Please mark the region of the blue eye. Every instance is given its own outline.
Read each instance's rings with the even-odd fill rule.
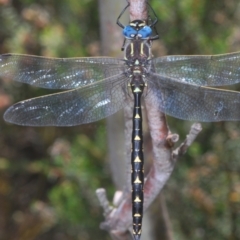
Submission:
[[[129,26],[124,27],[123,31],[123,35],[127,38],[134,38],[138,32],[132,27],[128,25]]]
[[[143,28],[138,31],[138,35],[142,38],[145,39],[143,38],[148,38],[152,33],[152,29],[148,26],[144,26]]]

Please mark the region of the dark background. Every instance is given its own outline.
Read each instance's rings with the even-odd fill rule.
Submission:
[[[103,220],[102,211],[95,196],[95,190],[100,187],[106,188],[111,198],[114,192],[114,187],[110,178],[111,174],[107,163],[106,130],[104,121],[72,128],[39,128],[21,127],[5,123],[0,117],[0,240],[35,240],[109,239],[108,235],[99,228],[99,223]],[[203,130],[186,154],[180,159],[172,176],[164,191],[164,210],[169,213],[168,224],[160,209],[158,199],[149,211],[155,227],[155,239],[171,239],[164,234],[168,229],[177,240],[219,239],[240,240],[240,123],[220,122],[218,123],[203,123]],[[58,0],[42,1],[24,0],[0,0],[0,53],[11,52],[56,57],[100,56],[98,5],[97,0],[72,0],[68,1]],[[240,2],[236,0],[152,0],[151,3],[159,18],[158,31],[161,39],[153,43],[154,56],[186,54],[220,54],[240,50]],[[0,115],[2,116],[6,108],[14,102],[49,93],[49,91],[35,88],[17,83],[0,81]],[[183,140],[192,123],[167,117],[172,132],[177,132]]]

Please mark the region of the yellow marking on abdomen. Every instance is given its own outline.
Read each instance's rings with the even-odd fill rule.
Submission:
[[[133,215],[135,216],[133,217],[141,217],[141,214],[137,213]]]
[[[135,202],[141,202],[140,198],[138,197],[136,197],[134,201]]]
[[[135,88],[133,92],[141,92],[141,89],[137,87],[138,88]]]
[[[133,139],[136,140],[140,141],[142,139],[138,136],[137,136]]]
[[[135,164],[137,162],[141,162],[141,159],[137,156],[134,160]]]
[[[141,184],[142,183],[139,178],[138,176],[135,181],[134,182],[134,183]]]

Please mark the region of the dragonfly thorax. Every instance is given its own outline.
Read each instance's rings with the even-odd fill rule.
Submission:
[[[149,71],[151,62],[150,60],[152,55],[149,41],[148,40],[138,39],[133,39],[135,40],[131,40],[127,41],[125,48],[125,60],[127,67],[128,65],[127,71],[127,75],[128,77],[132,76],[143,75],[147,75]]]
[[[152,58],[151,47],[151,41],[146,40],[142,39],[135,39],[131,40],[128,40],[125,45],[125,60],[127,60],[132,63],[134,63],[138,58],[139,62],[143,62],[148,60]]]

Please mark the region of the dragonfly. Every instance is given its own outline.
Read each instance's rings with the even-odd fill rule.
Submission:
[[[208,55],[198,55],[166,56],[153,58],[151,48],[153,41],[159,37],[153,31],[157,22],[157,18],[150,24],[143,20],[135,20],[124,26],[119,20],[123,13],[123,10],[117,19],[117,23],[123,30],[123,35],[125,39],[123,47],[125,56],[121,59],[106,57],[55,58],[28,55],[10,54],[0,54],[0,77],[42,88],[65,90],[58,93],[52,94],[18,102],[8,108],[4,115],[5,121],[15,124],[26,126],[72,126],[90,123],[108,117],[123,108],[130,95],[134,104],[133,110],[132,149],[131,157],[132,173],[131,177],[132,185],[132,203],[133,235],[135,240],[140,240],[141,234],[144,196],[143,194],[144,180],[143,167],[144,163],[143,148],[141,99],[147,99],[157,106],[159,111],[179,119],[204,122],[231,121],[240,121],[240,92],[228,90],[219,87],[240,83],[240,52],[212,56]]]

